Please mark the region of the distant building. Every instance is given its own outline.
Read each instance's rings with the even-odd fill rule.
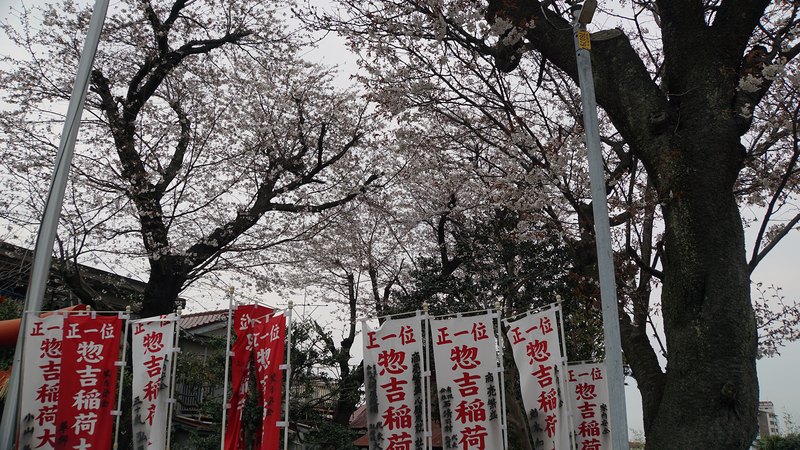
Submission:
[[[761,401],[759,404],[758,420],[759,428],[759,437],[763,437],[777,435],[779,434],[778,418],[774,411],[774,404],[770,401]]]
[[[190,445],[189,436],[191,432],[195,432],[200,436],[207,436],[213,433],[214,425],[212,418],[203,414],[201,407],[207,399],[222,396],[222,386],[198,385],[186,383],[181,379],[177,379],[175,395],[177,400],[173,418],[176,430],[175,437],[175,443],[181,445]],[[203,356],[204,361],[209,355],[210,348],[206,345],[208,340],[215,337],[224,339],[227,333],[228,309],[181,315],[180,323],[181,333],[179,345],[183,354],[192,353]]]
[[[43,302],[46,309],[53,310],[88,302],[83,300],[90,298],[93,309],[124,311],[126,307],[140,302],[146,283],[81,264],[68,264],[61,260],[53,259]],[[24,301],[32,268],[34,251],[5,242],[0,241],[0,302],[9,299],[20,302]]]

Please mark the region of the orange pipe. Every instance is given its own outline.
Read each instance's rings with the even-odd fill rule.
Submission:
[[[9,319],[11,320],[0,321],[0,348],[12,347],[16,346],[20,325],[21,319]],[[81,304],[58,310],[59,311],[72,311],[78,308],[85,308],[87,312],[92,308],[88,305]],[[53,312],[40,314],[40,317],[46,317],[53,314]]]

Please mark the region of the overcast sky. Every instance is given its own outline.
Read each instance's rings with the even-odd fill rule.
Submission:
[[[786,425],[783,421],[783,414],[787,413],[792,415],[796,424],[800,423],[800,388],[796,385],[800,371],[800,342],[795,342],[780,350],[781,355],[760,360],[758,365],[761,399],[774,402],[775,411],[781,418],[781,426],[784,432]],[[800,232],[794,232],[765,259],[760,264],[753,274],[752,280],[768,286],[773,284],[782,287],[784,295],[789,302],[800,301],[800,271],[797,263],[800,252]],[[628,406],[629,428],[642,430],[642,424],[640,398],[634,380],[629,380],[630,385],[626,389],[626,398]],[[311,52],[307,56],[310,60],[327,64],[344,64],[343,69],[352,71],[355,66],[347,57],[346,50],[342,47],[341,53],[331,52],[330,43],[323,51]],[[0,14],[4,22],[9,19],[9,6],[17,7],[22,3],[18,0],[0,0]],[[27,0],[24,4],[29,5],[45,2],[41,0]],[[4,45],[0,55],[6,56],[8,48]],[[276,300],[276,306],[282,306],[283,300]],[[79,3],[89,3],[89,0],[78,0]],[[0,45],[5,42],[4,35],[0,40]],[[317,313],[323,312],[325,308],[318,308]],[[340,40],[338,46],[344,41]]]

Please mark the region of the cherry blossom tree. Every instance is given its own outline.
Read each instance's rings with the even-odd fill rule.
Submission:
[[[116,3],[106,20],[93,72],[59,235],[70,256],[97,256],[106,264],[120,267],[146,261],[147,281],[140,312],[146,316],[172,311],[179,293],[202,275],[227,270],[239,270],[267,285],[275,259],[269,250],[283,243],[313,235],[323,221],[320,213],[335,209],[361,195],[379,176],[380,170],[370,157],[377,127],[366,102],[353,93],[332,88],[332,72],[299,59],[300,39],[278,19],[289,5],[251,1],[128,1]],[[68,1],[39,9],[15,11],[21,25],[3,24],[7,37],[27,55],[18,59],[7,58],[1,84],[7,108],[2,114],[4,181],[4,202],[13,207],[5,219],[35,224],[55,151],[64,101],[68,98],[91,11]],[[19,196],[27,188],[33,195]]]
[[[606,163],[606,175],[617,266],[623,350],[642,395],[645,432],[649,448],[748,448],[755,435],[758,394],[755,360],[758,355],[757,323],[750,295],[750,274],[757,264],[798,223],[797,102],[798,7],[793,2],[720,0],[674,2],[639,0],[601,5],[617,28],[593,33],[591,51]],[[574,250],[575,274],[586,279],[586,295],[590,295],[595,276],[593,222],[583,148],[576,60],[568,2],[508,1],[388,0],[342,1],[338,13],[318,12],[319,26],[344,33],[361,55],[364,80],[370,92],[406,133],[421,141],[438,140],[435,148],[468,165],[497,190],[494,200],[552,223]],[[650,314],[655,308],[663,318],[665,340],[659,349],[649,341]],[[756,243],[749,258],[745,251],[745,226],[754,226]],[[754,205],[764,214],[754,219],[742,215]],[[655,286],[661,287],[661,299],[651,298]],[[659,363],[658,352],[666,356],[666,368]],[[439,183],[459,184],[452,177]]]

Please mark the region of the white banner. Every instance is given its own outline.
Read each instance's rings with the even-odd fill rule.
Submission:
[[[569,390],[574,408],[577,446],[578,450],[608,450],[612,449],[610,427],[608,415],[609,394],[606,376],[607,372],[605,363],[584,363],[584,364],[568,366],[568,374]]]
[[[27,313],[25,344],[22,361],[22,384],[20,395],[22,403],[20,413],[19,448],[23,448],[51,450],[55,448],[57,402],[61,370],[61,351],[64,315],[56,313],[41,319],[37,314]]]
[[[501,397],[502,393],[498,363],[498,357],[492,315],[487,313],[477,316],[430,320],[430,325],[439,401],[443,445],[445,449],[476,450],[499,450],[503,448],[503,439],[501,423]]]
[[[369,440],[370,450],[387,449],[421,450],[425,448],[425,420],[423,379],[421,318],[417,316],[403,319],[387,319],[379,329],[374,330],[362,321],[364,348],[364,363]]]
[[[178,317],[175,313],[131,322],[132,342],[132,387],[133,409],[132,416],[134,449],[163,449],[167,447],[167,439],[168,409],[167,401],[169,396],[171,365],[176,354],[172,350],[174,345],[175,325]]]
[[[564,399],[561,395],[563,391],[563,359],[559,342],[556,313],[557,307],[537,314],[529,314],[513,322],[505,322],[508,328],[507,335],[519,373],[523,403],[527,414],[533,443],[536,450],[551,450],[565,448],[569,445],[569,425],[565,414]]]

